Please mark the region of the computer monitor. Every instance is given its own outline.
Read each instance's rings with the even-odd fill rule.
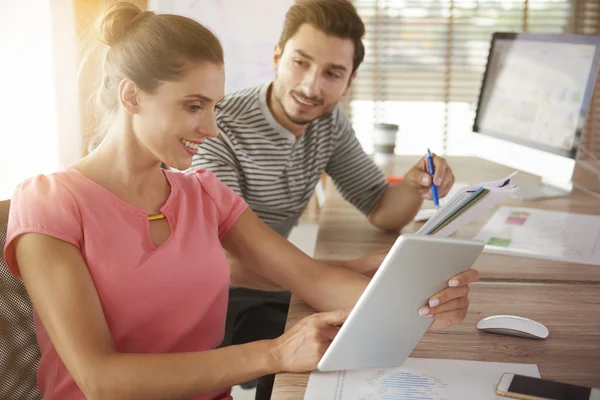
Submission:
[[[504,165],[540,176],[542,183],[538,185],[520,185],[519,196],[527,199],[560,196],[570,193],[572,186],[571,181],[577,152],[593,94],[600,60],[600,36],[590,36],[559,34],[495,33],[492,38],[487,65],[482,84],[473,128],[472,149],[477,156]]]

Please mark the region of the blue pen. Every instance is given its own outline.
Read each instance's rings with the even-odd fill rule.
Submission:
[[[432,194],[433,201],[436,208],[437,210],[439,207],[439,199],[438,190],[437,186],[433,183],[433,179],[435,172],[433,160],[430,150],[428,148],[426,157],[427,161],[427,168],[428,172],[432,178],[431,190]]]

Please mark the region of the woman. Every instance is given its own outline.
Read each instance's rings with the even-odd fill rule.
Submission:
[[[108,132],[96,150],[68,170],[27,180],[17,188],[12,203],[5,257],[11,272],[22,277],[35,308],[35,319],[42,358],[37,375],[44,399],[230,399],[229,386],[280,371],[308,371],[314,368],[348,314],[344,310],[351,309],[369,281],[365,276],[319,263],[305,255],[267,227],[248,209],[246,203],[207,171],[185,174],[161,170],[161,162],[180,170],[187,169],[198,146],[207,138],[217,136],[214,111],[224,94],[223,53],[217,38],[198,23],[184,17],[143,12],[129,3],[113,3],[100,18],[101,40],[107,45],[98,97]],[[229,270],[223,247],[260,275],[293,292],[318,310],[329,311],[306,318],[277,339],[215,349],[222,340],[227,301]],[[476,270],[455,277],[455,286],[437,294],[426,313],[433,318],[432,329],[442,329],[465,319],[468,303],[468,284],[479,279]]]

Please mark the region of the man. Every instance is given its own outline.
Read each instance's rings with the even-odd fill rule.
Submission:
[[[204,142],[194,159],[192,169],[208,168],[246,200],[255,213],[267,224],[286,238],[303,212],[322,173],[326,172],[331,177],[342,196],[368,217],[369,222],[382,229],[397,231],[413,219],[424,199],[430,199],[431,178],[427,172],[425,161],[421,160],[404,177],[402,183],[390,185],[381,171],[364,152],[355,135],[350,122],[338,103],[348,92],[364,55],[362,40],[365,28],[354,7],[347,0],[306,0],[293,5],[286,15],[283,31],[274,51],[273,66],[277,74],[273,82],[232,93],[225,98],[217,115],[220,137]],[[279,288],[260,276],[253,276],[258,291],[232,288],[230,295],[230,313],[227,330],[229,335],[234,327],[232,340],[234,344],[278,336],[283,331],[290,295],[280,292],[265,292]],[[436,172],[433,180],[439,187],[440,196],[446,195],[454,182],[454,175],[443,158],[434,157]],[[366,273],[372,273],[382,260],[383,253],[352,262],[327,262]],[[246,278],[249,272],[232,259],[232,285],[242,273]],[[243,310],[232,320],[236,306]]]

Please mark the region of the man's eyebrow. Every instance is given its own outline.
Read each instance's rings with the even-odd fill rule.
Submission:
[[[346,72],[348,70],[344,65],[332,63],[333,64],[329,64],[329,67],[333,69],[342,71]],[[297,49],[299,50],[295,50],[296,53],[309,60],[313,61],[315,59],[314,58],[305,52],[301,50]]]

